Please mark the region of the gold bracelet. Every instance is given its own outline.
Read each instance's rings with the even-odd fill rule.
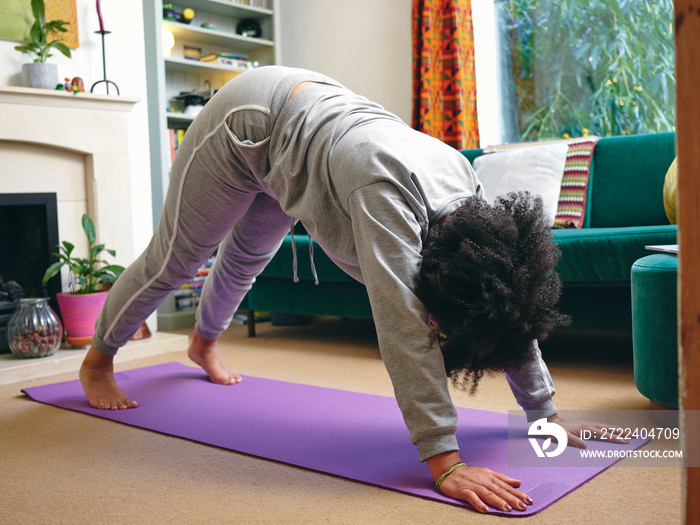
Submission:
[[[460,462],[453,466],[443,474],[442,475],[437,481],[435,486],[438,493],[442,494],[440,487],[443,481],[452,473],[459,468],[463,466],[467,467],[466,466],[466,464],[462,462]]]

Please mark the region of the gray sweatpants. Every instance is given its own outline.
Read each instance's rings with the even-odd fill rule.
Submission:
[[[264,68],[245,73],[227,84],[208,103],[189,128],[173,162],[169,186],[162,214],[154,235],[146,250],[120,277],[111,290],[97,323],[93,343],[101,352],[114,356],[169,293],[192,278],[200,266],[219,248],[216,261],[206,281],[197,314],[196,331],[205,338],[215,339],[227,328],[237,308],[257,276],[275,254],[290,227],[291,219],[281,209],[277,200],[271,196],[263,180],[270,168],[268,147],[272,128],[293,87],[304,81],[331,83],[330,79],[318,74],[283,68]]]

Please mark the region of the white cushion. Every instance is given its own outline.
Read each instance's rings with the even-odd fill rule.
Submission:
[[[475,159],[473,165],[477,176],[482,183],[486,198],[490,202],[494,202],[496,198],[512,191],[522,191],[526,190],[533,194],[541,196],[543,201],[544,214],[549,226],[553,225],[557,210],[560,189],[569,147],[565,144],[553,144],[519,148],[482,155]]]

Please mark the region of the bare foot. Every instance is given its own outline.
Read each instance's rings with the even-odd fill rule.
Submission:
[[[194,362],[203,368],[209,376],[210,380],[214,383],[225,385],[240,383],[242,378],[237,374],[231,371],[222,361],[217,348],[215,339],[207,339],[201,336],[195,330],[192,342],[188,350],[188,357]]]
[[[118,385],[114,377],[113,366],[113,356],[104,355],[94,347],[91,347],[85,357],[79,373],[81,384],[91,406],[98,409],[113,410],[132,408],[136,408],[138,403],[130,399]]]

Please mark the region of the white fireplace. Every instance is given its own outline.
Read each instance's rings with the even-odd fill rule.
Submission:
[[[85,247],[80,219],[84,212],[89,213],[94,220],[99,242],[117,251],[117,262],[128,263],[135,258],[129,157],[128,114],[138,99],[83,94],[72,95],[65,92],[14,87],[1,87],[0,93],[0,193],[40,193],[53,192],[57,193],[59,224],[59,239],[73,242],[80,254]]]
[[[81,217],[86,211],[94,220],[98,242],[118,252],[113,262],[127,266],[140,252],[134,237],[134,221],[129,149],[129,113],[139,100],[134,98],[87,94],[83,93],[75,95],[66,92],[16,87],[0,87],[0,193],[56,193],[59,237],[76,245],[76,254],[86,256],[87,245],[81,224]],[[155,315],[148,322],[155,333]],[[178,350],[182,349],[182,339],[178,339]]]

